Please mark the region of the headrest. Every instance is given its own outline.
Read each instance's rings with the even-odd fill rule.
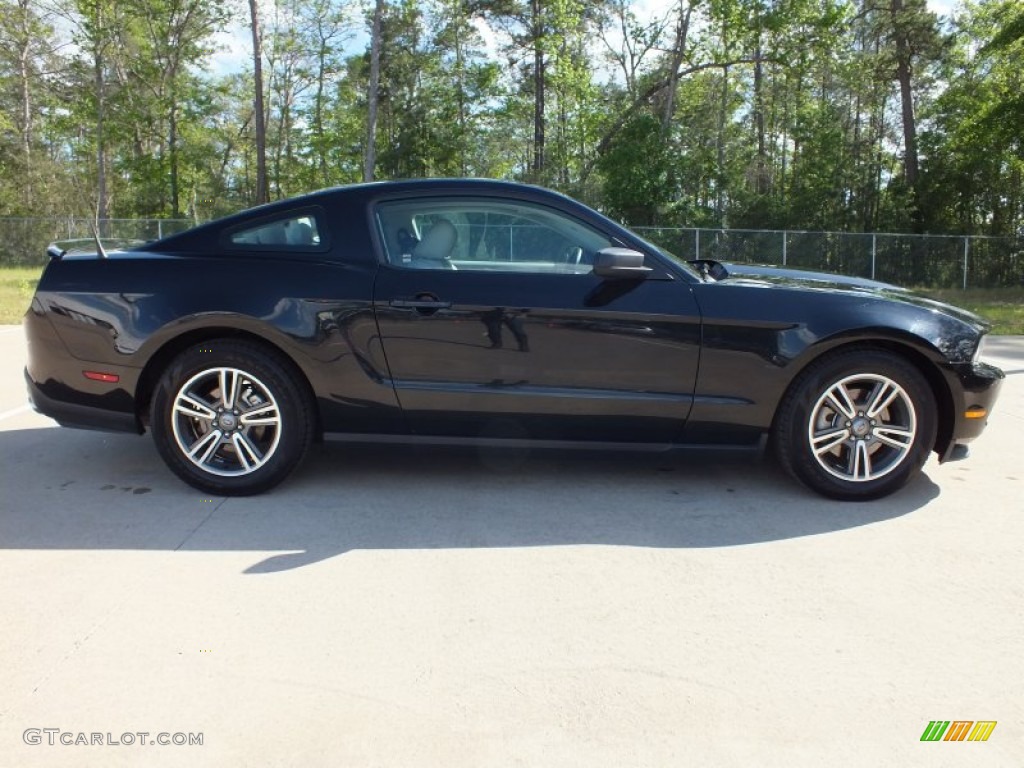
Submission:
[[[443,260],[453,251],[457,238],[457,231],[453,224],[447,220],[441,219],[434,224],[414,249],[412,255],[414,259]]]

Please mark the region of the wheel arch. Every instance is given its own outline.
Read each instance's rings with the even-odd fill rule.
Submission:
[[[215,325],[185,331],[163,342],[148,359],[139,377],[134,399],[137,420],[144,426],[148,427],[150,405],[154,392],[162,374],[176,357],[190,347],[209,340],[226,338],[253,343],[268,351],[290,370],[299,386],[303,389],[313,409],[314,421],[314,434],[318,438],[322,431],[320,416],[314,391],[306,374],[294,359],[282,348],[265,337],[251,331],[229,326]]]
[[[775,408],[771,429],[773,433],[782,407],[806,370],[829,356],[855,349],[890,352],[901,357],[914,366],[926,380],[935,399],[938,415],[936,438],[933,450],[942,455],[952,439],[955,420],[955,407],[952,392],[937,365],[923,352],[912,344],[905,341],[888,338],[877,338],[868,340],[848,340],[827,347],[806,359],[790,380]]]

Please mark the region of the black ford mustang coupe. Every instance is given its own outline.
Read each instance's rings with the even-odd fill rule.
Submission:
[[[187,483],[212,494],[254,494],[276,486],[296,468],[312,441],[328,435],[364,440],[459,441],[670,448],[681,445],[759,445],[768,436],[784,469],[809,487],[830,497],[857,500],[886,496],[918,472],[932,450],[943,461],[966,456],[966,444],[981,433],[1001,383],[1003,372],[978,361],[987,323],[971,314],[884,284],[827,275],[678,260],[596,212],[564,196],[534,187],[483,180],[429,180],[344,186],[260,207],[158,241],[113,253],[67,253],[55,244],[24,322],[30,348],[26,376],[33,406],[63,425],[143,433],[148,426],[167,465]]]

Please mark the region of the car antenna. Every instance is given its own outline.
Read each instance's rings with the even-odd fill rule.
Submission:
[[[102,244],[99,236],[96,219],[91,219],[90,224],[93,236],[99,257],[105,259],[109,258],[107,253]]]

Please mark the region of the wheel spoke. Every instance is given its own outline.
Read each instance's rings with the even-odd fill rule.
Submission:
[[[221,398],[224,407],[228,409],[234,409],[241,381],[241,376],[239,371],[225,368],[220,370],[219,375]]]
[[[859,440],[855,443],[848,462],[849,472],[852,479],[856,481],[862,481],[869,480],[872,476],[872,461],[866,442]]]
[[[201,419],[205,421],[211,421],[216,417],[216,413],[211,407],[196,396],[186,392],[179,395],[174,405],[174,411],[185,414],[187,416]]]
[[[869,418],[874,418],[881,412],[887,408],[901,393],[899,388],[889,381],[883,381],[877,385],[870,399],[866,413]]]
[[[840,382],[831,389],[827,395],[827,399],[835,410],[840,413],[848,419],[853,419],[856,415],[856,408],[844,383]]]
[[[257,467],[263,462],[263,458],[258,450],[244,434],[236,432],[231,437],[231,441],[236,453],[239,462],[244,470],[248,472]]]
[[[817,434],[812,438],[813,449],[816,455],[820,455],[831,451],[845,442],[850,436],[849,430],[841,427]]]
[[[277,411],[277,406],[273,403],[266,403],[257,406],[245,412],[240,419],[240,423],[244,426],[274,426],[278,425],[280,420]]]
[[[900,450],[906,450],[912,445],[915,435],[914,431],[909,429],[893,426],[880,426],[875,428],[874,435],[877,440],[887,445]]]
[[[199,464],[205,464],[217,449],[220,444],[223,433],[219,430],[211,430],[196,441],[190,448],[188,452],[189,457],[193,459]],[[202,454],[197,460],[196,455],[202,450]]]

